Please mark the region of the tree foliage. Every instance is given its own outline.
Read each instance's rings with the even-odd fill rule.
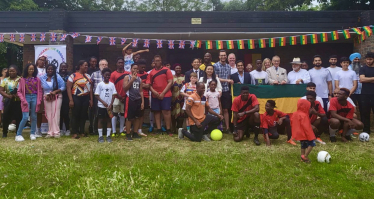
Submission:
[[[374,0],[318,0],[318,2],[322,4],[322,8],[325,10],[373,10],[374,8]]]

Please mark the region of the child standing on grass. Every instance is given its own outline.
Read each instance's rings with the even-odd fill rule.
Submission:
[[[96,88],[95,93],[95,97],[97,98],[98,102],[98,130],[99,136],[98,140],[99,144],[104,142],[103,133],[103,123],[104,125],[106,122],[106,127],[107,131],[106,140],[108,143],[112,142],[110,135],[111,131],[111,117],[109,113],[108,112],[112,113],[111,112],[113,106],[114,98],[115,100],[114,95],[117,95],[116,89],[114,83],[110,82],[109,81],[111,74],[111,70],[108,68],[104,68],[102,71],[102,76],[103,74],[104,81],[99,83]]]
[[[185,111],[186,109],[186,104],[187,98],[191,95],[196,92],[196,90],[197,74],[193,72],[190,75],[190,81],[191,82],[184,84],[180,91],[180,96],[181,94],[184,98],[185,96],[184,104],[182,110]],[[189,133],[190,131],[190,126],[188,120],[188,118],[185,119],[187,130]]]
[[[139,54],[145,52],[149,52],[149,49],[136,51],[137,52],[133,52],[132,43],[131,41],[128,45],[123,48],[122,53],[124,57],[124,70],[128,72],[131,72],[131,65],[134,63],[133,58],[136,54]]]
[[[217,81],[215,80],[211,80],[208,85],[209,85],[209,89],[210,90],[206,91],[205,96],[209,105],[212,110],[218,114],[221,114],[221,109],[222,111],[221,104],[220,95],[221,95],[216,89],[217,85]],[[218,128],[221,130],[222,130],[222,123],[221,123]]]
[[[311,125],[309,117],[309,110],[312,104],[308,101],[303,99],[299,99],[297,105],[297,111],[293,114],[291,123],[292,133],[294,134],[292,134],[295,139],[300,141],[301,145],[301,161],[302,161],[306,163],[310,163],[308,156],[312,150],[315,145],[315,140],[316,138]]]

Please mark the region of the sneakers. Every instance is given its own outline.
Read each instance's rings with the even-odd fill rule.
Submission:
[[[292,145],[296,146],[296,144],[292,139],[292,138],[286,142]]]
[[[15,141],[19,142],[24,141],[25,141],[22,135],[19,135],[15,137]]]
[[[98,139],[99,144],[100,143],[104,143],[105,142],[103,136],[100,136]]]
[[[112,137],[118,136],[118,134],[116,133],[112,133],[111,136]]]
[[[120,136],[126,136],[128,135],[124,132],[120,133]]]
[[[202,136],[202,139],[205,141],[211,141],[207,135],[206,134]]]
[[[35,137],[39,138],[43,136],[42,135],[40,128],[39,130],[38,128],[35,134]]]
[[[316,143],[317,142],[321,144],[327,144],[320,139],[322,138],[317,137],[316,139]]]
[[[60,134],[59,135],[55,135],[54,138],[60,138],[61,137]]]
[[[161,128],[162,132],[166,132],[166,131],[165,127],[162,126]]]
[[[183,132],[183,128],[179,128],[178,131],[178,138],[180,139],[184,139],[184,136],[182,130]]]
[[[109,135],[107,138],[106,136],[106,141],[109,143],[113,142],[112,141],[111,137]]]
[[[65,136],[70,136],[70,130],[65,131],[65,135],[64,133]]]
[[[153,132],[154,128],[153,126],[150,126],[148,131],[151,132]]]
[[[258,139],[258,137],[255,137],[253,141],[258,147],[260,144],[260,143]]]
[[[36,141],[36,137],[35,134],[30,134],[30,140],[34,141],[35,139]]]
[[[138,132],[139,135],[143,137],[147,137],[147,135],[142,132]]]
[[[133,141],[133,138],[132,140],[131,134],[126,134],[126,140],[129,141]]]
[[[65,135],[65,131],[61,130],[60,131],[60,136],[64,136]]]
[[[330,139],[331,142],[336,142],[337,140],[336,141],[336,136],[331,136]]]
[[[351,139],[356,139],[357,137],[353,134],[350,135]]]
[[[137,134],[139,133],[134,133],[133,131],[132,136],[132,138],[138,139],[142,138]]]
[[[44,137],[46,138],[53,138],[55,136],[51,135],[49,135],[49,134]]]

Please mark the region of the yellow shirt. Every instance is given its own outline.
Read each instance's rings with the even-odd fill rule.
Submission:
[[[205,67],[206,68],[205,64],[201,64],[203,65],[200,65],[199,69],[200,67],[200,70],[205,71]],[[211,61],[211,65],[214,65],[216,63],[212,62]]]

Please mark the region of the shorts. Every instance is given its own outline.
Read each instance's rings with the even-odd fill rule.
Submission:
[[[141,111],[141,99],[138,99],[138,100],[131,101],[133,100],[128,100],[128,105],[127,110],[125,116],[127,119],[132,120],[130,119],[135,119],[139,118],[143,116],[143,111]]]
[[[157,99],[159,98],[152,98],[151,101],[151,107],[152,111],[158,111],[165,110],[167,111],[171,110],[171,97],[164,97],[164,99],[162,100]]]
[[[220,114],[220,108],[215,108],[213,109],[212,109],[215,113]],[[209,112],[209,114],[210,114],[210,113]]]
[[[246,118],[246,119],[239,123],[237,123],[236,129],[238,130],[245,131],[249,125],[248,122],[248,118]]]
[[[117,98],[116,97],[113,103],[113,112],[116,113],[120,113],[124,114],[125,110],[125,108],[124,103],[123,103]]]
[[[306,140],[302,140],[300,141],[301,145],[301,149],[305,149],[309,147],[309,146],[313,147],[316,146],[315,141],[314,140],[310,141]]]
[[[232,103],[232,97],[230,92],[229,91],[227,92],[222,92],[221,101],[222,110],[223,109],[230,109],[231,111]]]
[[[110,118],[108,114],[108,112],[106,108],[97,107],[97,114],[98,118],[103,119],[108,119]]]

